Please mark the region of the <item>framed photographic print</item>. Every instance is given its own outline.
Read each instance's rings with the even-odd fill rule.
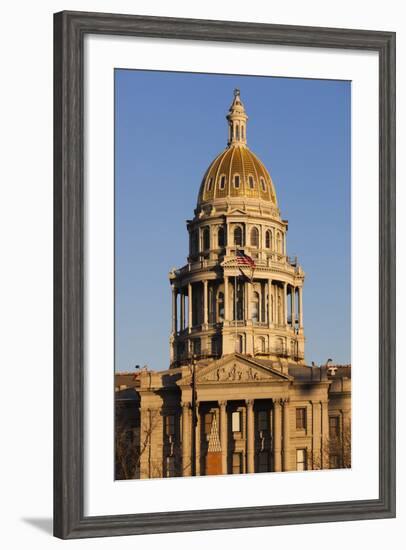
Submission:
[[[54,534],[61,538],[74,538],[394,517],[395,513],[395,34],[386,32],[72,12],[55,14],[55,386]]]

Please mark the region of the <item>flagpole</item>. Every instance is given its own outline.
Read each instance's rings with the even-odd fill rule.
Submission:
[[[234,315],[235,335],[235,348],[234,352],[236,352],[237,348],[237,275],[235,272],[234,281]]]

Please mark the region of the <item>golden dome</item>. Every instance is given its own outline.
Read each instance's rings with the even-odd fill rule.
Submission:
[[[227,148],[213,160],[206,172],[201,183],[198,200],[198,204],[210,202],[216,199],[237,198],[247,198],[270,202],[277,207],[276,196],[274,186],[268,171],[260,160],[248,147],[246,143],[246,122],[248,118],[240,98],[239,90],[234,90],[234,99],[227,116],[229,127],[229,136]]]

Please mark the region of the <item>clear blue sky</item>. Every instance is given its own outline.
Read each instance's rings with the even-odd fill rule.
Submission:
[[[169,367],[169,337],[171,325],[171,295],[168,273],[172,267],[185,265],[188,248],[186,220],[192,218],[202,177],[210,162],[226,146],[227,124],[225,119],[235,88],[239,88],[249,118],[247,130],[248,145],[267,166],[275,185],[282,217],[289,220],[287,243],[288,255],[297,255],[306,273],[304,296],[305,357],[307,362],[323,363],[329,358],[341,363],[350,363],[350,81],[336,81],[123,70],[115,70],[115,185],[116,263],[115,267],[116,317],[116,370],[132,370],[137,363],[160,371]]]

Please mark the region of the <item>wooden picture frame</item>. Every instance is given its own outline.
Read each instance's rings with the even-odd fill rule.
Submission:
[[[60,12],[54,18],[54,281],[54,533],[60,539],[185,531],[383,518],[395,517],[395,34],[390,32],[307,27],[94,13]],[[83,462],[84,437],[83,422],[84,399],[83,390],[83,263],[84,259],[83,236],[83,42],[85,34],[97,34],[231,42],[375,51],[379,54],[380,133],[379,230],[380,283],[379,306],[379,397],[379,498],[374,500],[252,507],[89,517],[84,515],[83,506],[84,483]]]

